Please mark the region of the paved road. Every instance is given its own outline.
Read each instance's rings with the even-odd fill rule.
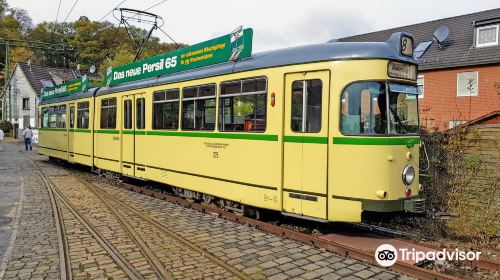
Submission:
[[[21,192],[21,168],[20,164],[23,159],[18,159],[19,152],[14,148],[7,144],[9,147],[5,147],[5,151],[0,151],[0,260],[3,258],[9,246],[13,228],[17,208],[20,202]],[[3,146],[6,146],[5,142]]]
[[[123,204],[112,205],[120,214],[116,216],[104,201],[100,201],[94,192],[78,179],[81,175],[52,163],[32,152],[37,163],[58,189],[75,207],[81,216],[90,222],[112,246],[116,252],[123,255],[125,262],[130,262],[143,279],[159,278],[151,260],[155,258],[173,279],[223,279],[244,276],[251,279],[390,279],[407,278],[396,273],[326,252],[304,244],[262,232],[256,229],[197,212],[160,200],[114,187],[98,180],[93,181],[95,188],[114,197]],[[0,253],[6,256],[0,275],[5,273],[5,279],[59,279],[59,243],[47,188],[29,161],[21,152],[21,143],[4,143],[5,152],[0,152],[0,223],[2,227],[0,235]],[[71,269],[75,279],[96,279],[125,278],[127,274],[102,245],[63,202],[62,197],[56,199],[62,213],[71,259]],[[147,255],[120,220],[120,215],[133,225],[133,232],[137,233],[147,248],[151,250],[153,257]],[[174,237],[154,227],[130,209],[139,209],[142,215],[162,225],[175,234]],[[226,265],[238,273],[228,273]],[[213,259],[221,260],[225,265],[218,264]],[[187,246],[178,240],[192,244]],[[200,250],[207,253],[200,255]]]

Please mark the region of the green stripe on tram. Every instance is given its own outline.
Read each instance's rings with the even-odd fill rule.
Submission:
[[[64,132],[68,129],[64,128],[39,128],[40,131],[57,131]]]
[[[195,132],[186,132],[164,131],[147,131],[145,134],[155,136],[162,136],[185,137],[193,137],[208,138],[231,139],[251,140],[272,141],[278,141],[278,136],[276,135],[257,134],[225,133],[217,133]]]
[[[284,142],[297,143],[302,143],[321,144],[327,144],[328,142],[328,138],[326,137],[303,136],[284,136]]]
[[[190,137],[203,138],[234,139],[249,140],[272,141],[278,141],[278,135],[255,134],[227,133],[209,133],[205,132],[165,131],[151,131],[135,130],[137,131],[129,130],[95,130],[95,133],[104,134],[119,134],[134,135],[147,135],[156,136],[179,137]]]
[[[120,134],[120,131],[118,130],[108,130],[104,129],[106,130],[95,130],[95,133],[100,134]]]
[[[420,139],[418,137],[406,138],[393,137],[391,138],[364,137],[363,137],[333,137],[333,144],[357,145],[405,145],[409,147],[413,146],[420,143]]]
[[[69,132],[82,133],[91,133],[91,130],[87,129],[69,129]]]
[[[91,130],[89,129],[74,129],[74,132],[83,133],[91,133]]]

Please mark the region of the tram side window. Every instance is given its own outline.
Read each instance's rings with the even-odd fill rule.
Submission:
[[[180,93],[179,89],[171,89],[173,90],[160,91],[154,92],[153,97],[153,129],[178,130],[179,114],[179,101]]]
[[[117,110],[116,105],[116,98],[110,98],[106,99],[101,100],[101,111],[100,128],[105,129],[115,129],[116,127],[116,114]]]
[[[75,109],[74,106],[71,106],[70,109],[70,128],[74,128],[75,113]]]
[[[239,131],[244,132],[264,132],[266,129],[267,114],[266,110],[267,98],[267,82],[266,78],[256,78],[250,79],[226,82],[222,83],[219,104],[219,131],[235,132]]]
[[[84,102],[79,102],[77,105],[77,128],[86,129],[90,128],[89,127],[89,102],[88,101]]]
[[[56,107],[52,106],[48,108],[48,127],[50,128],[54,128],[58,127],[56,125],[57,116]]]
[[[387,134],[387,129],[386,113],[387,109],[386,103],[385,83],[377,82],[363,82],[352,84],[346,88],[342,95],[341,102],[341,133],[351,135],[364,135]]]
[[[123,105],[124,105],[123,109],[124,115],[123,123],[124,125],[124,129],[132,129],[132,101],[130,100],[125,100]]]
[[[56,106],[56,127],[59,128],[66,128],[66,105],[59,105],[61,106]]]
[[[144,129],[145,127],[145,98],[140,98],[136,100],[136,128],[139,129]]]
[[[182,130],[214,130],[215,126],[216,98],[216,91],[215,84],[211,84],[209,85],[205,85],[186,88],[183,88],[182,92],[183,96],[182,105]]]
[[[44,128],[48,128],[49,126],[49,109],[51,108],[43,108],[42,111],[42,120],[41,127]]]
[[[292,84],[292,90],[291,129],[295,132],[310,132],[315,133],[321,131],[322,107],[322,81],[319,79],[308,80],[294,81]]]

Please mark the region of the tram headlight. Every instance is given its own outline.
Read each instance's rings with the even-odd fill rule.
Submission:
[[[415,170],[413,166],[409,164],[404,167],[402,175],[402,179],[405,185],[410,185],[414,181],[415,175]]]

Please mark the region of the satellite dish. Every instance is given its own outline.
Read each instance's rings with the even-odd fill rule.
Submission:
[[[91,65],[89,71],[89,72],[93,74],[94,73],[96,72],[96,66],[95,65]]]
[[[442,45],[444,41],[448,38],[449,32],[449,28],[446,26],[439,26],[435,31],[433,37],[436,42],[440,45]]]

